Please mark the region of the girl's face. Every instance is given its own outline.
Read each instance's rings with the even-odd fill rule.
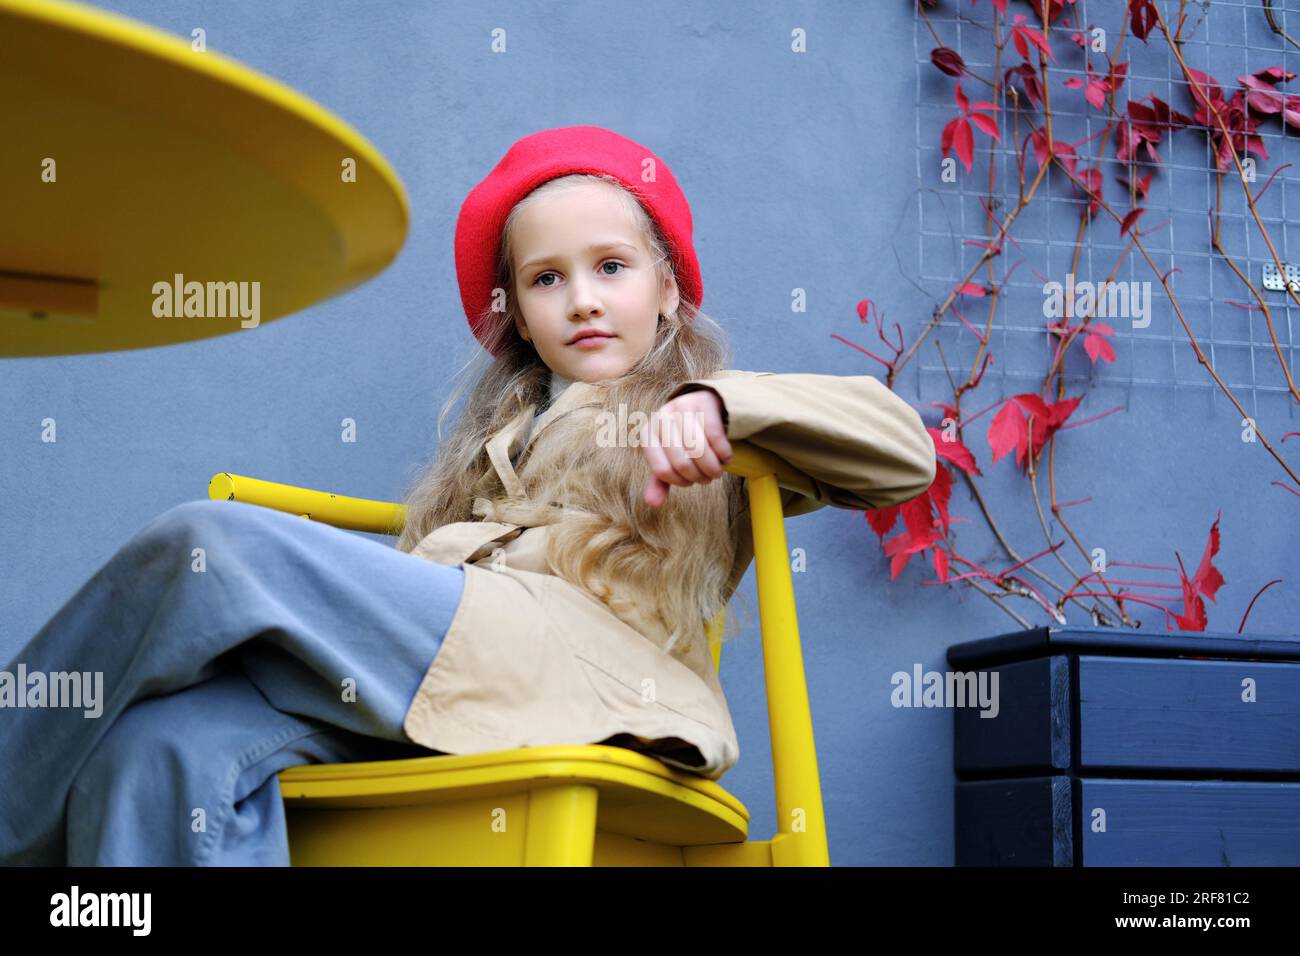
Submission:
[[[514,275],[519,315],[515,322],[521,336],[534,344],[540,357],[553,372],[572,380],[594,382],[623,375],[652,348],[659,314],[672,312],[678,305],[678,289],[671,275],[661,287],[652,258],[611,184],[583,183],[540,197],[517,216],[512,234]],[[603,335],[579,340],[576,336],[591,329]]]

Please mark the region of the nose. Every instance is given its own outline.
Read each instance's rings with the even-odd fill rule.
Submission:
[[[579,277],[571,281],[570,286],[571,297],[569,313],[574,320],[583,321],[592,315],[603,315],[603,307],[593,281],[588,277]]]

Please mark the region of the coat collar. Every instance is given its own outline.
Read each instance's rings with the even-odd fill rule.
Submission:
[[[485,447],[490,460],[508,494],[519,497],[525,497],[524,484],[516,473],[512,463],[518,451],[526,452],[549,422],[559,415],[594,400],[597,385],[578,380],[566,387],[540,416],[529,433],[528,427],[536,413],[536,403],[529,404],[486,442]]]

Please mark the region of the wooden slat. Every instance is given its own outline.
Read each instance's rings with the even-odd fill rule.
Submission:
[[[955,792],[955,866],[1073,866],[1073,850],[1070,781],[1065,775],[992,781],[958,782]]]
[[[1278,772],[1300,775],[1300,664],[1202,660],[1161,660],[1083,656],[1079,658],[1080,733],[1080,770],[1092,775],[1099,768],[1180,770],[1194,776],[1211,772]],[[1244,681],[1254,681],[1255,702],[1244,702]]]
[[[1197,781],[1151,781],[1083,779],[1080,784],[1082,820],[1081,861],[1084,866],[1300,866],[1300,783]],[[1096,809],[1105,810],[1105,832],[1094,832],[1092,820]]]
[[[1039,627],[961,643],[949,647],[946,658],[951,666],[965,669],[1062,653],[1154,657],[1196,657],[1300,661],[1300,634],[1243,635],[1227,632],[1174,632],[1083,626]]]
[[[1055,656],[1005,665],[992,669],[997,675],[997,717],[983,717],[978,707],[954,707],[954,761],[957,774],[1068,770],[1071,757],[1071,739],[1069,661],[1065,656]]]

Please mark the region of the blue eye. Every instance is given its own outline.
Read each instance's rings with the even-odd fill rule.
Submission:
[[[542,283],[541,279],[545,276],[557,275],[554,272],[548,271],[540,274],[533,280],[532,285],[547,288],[553,287],[554,283]],[[607,260],[599,267],[603,270],[605,266],[612,265],[627,269],[626,265],[616,260]],[[607,271],[602,271],[602,274],[608,276],[617,275],[618,271],[611,273]]]

